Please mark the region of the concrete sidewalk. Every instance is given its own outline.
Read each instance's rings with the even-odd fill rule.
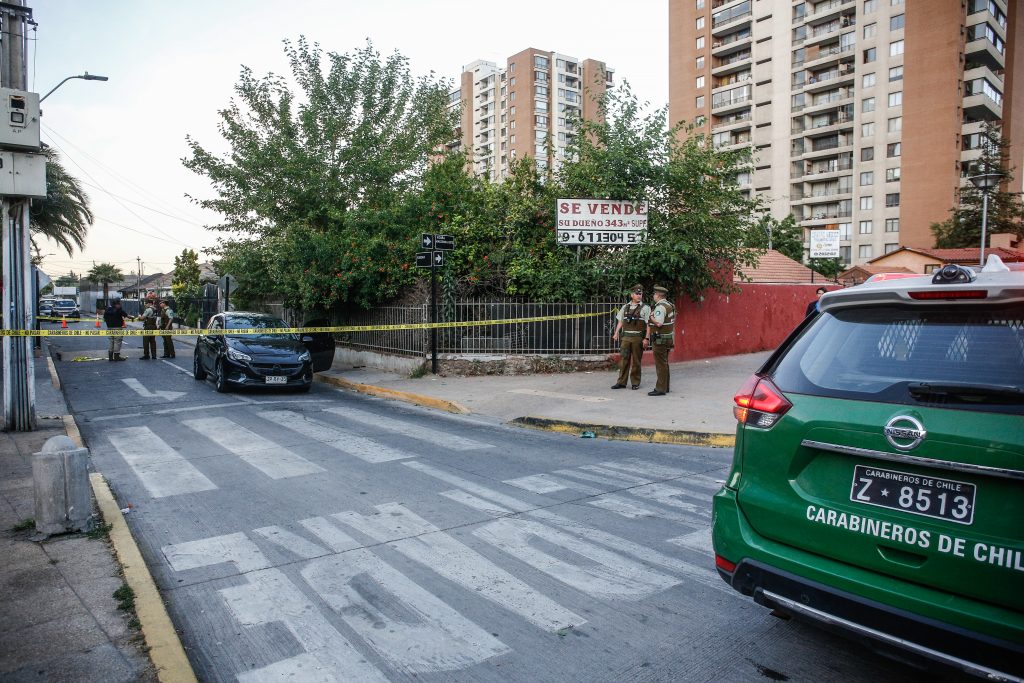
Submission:
[[[96,539],[76,533],[37,541],[33,523],[34,506],[31,458],[51,436],[65,435],[66,404],[60,392],[52,383],[45,354],[35,358],[35,382],[38,428],[31,432],[0,432],[0,554],[5,559],[0,566],[0,680],[14,681],[154,681],[157,675],[142,649],[140,632],[130,622],[133,614],[119,609],[114,594],[124,583],[107,541],[101,533]]]
[[[322,381],[373,394],[459,412],[460,406],[469,412],[494,417],[506,422],[528,417],[540,419],[528,425],[565,431],[581,431],[590,427],[604,427],[603,436],[728,446],[735,431],[732,397],[742,384],[769,356],[770,352],[749,354],[671,364],[671,393],[662,397],[647,396],[655,383],[654,367],[644,366],[641,390],[610,390],[616,378],[615,371],[588,371],[572,373],[502,376],[438,377],[428,375],[417,379],[371,368],[335,368],[318,376]],[[655,432],[706,435],[725,438],[701,439],[644,438]]]

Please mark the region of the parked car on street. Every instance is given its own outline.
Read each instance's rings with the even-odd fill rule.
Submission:
[[[229,312],[215,315],[210,318],[204,333],[198,336],[194,356],[193,377],[200,381],[212,376],[217,392],[224,392],[233,387],[253,386],[290,387],[307,392],[313,383],[313,373],[329,369],[334,357],[334,341],[330,334],[325,333],[301,335],[271,332],[276,329],[285,329],[289,327],[286,322],[272,315],[247,312]],[[268,330],[264,333],[234,334],[230,331],[248,329]],[[319,320],[306,326],[319,326]]]
[[[982,271],[949,264],[933,275],[883,279],[822,296],[819,312],[806,319],[734,397],[738,424],[732,469],[714,501],[713,541],[717,570],[732,587],[779,615],[812,621],[864,641],[881,653],[1001,681],[1024,679],[1024,271],[1012,271],[993,256]]]
[[[37,315],[40,317],[49,317],[53,315],[53,307],[56,300],[51,298],[49,299],[41,299],[37,308]]]
[[[74,300],[64,299],[57,299],[53,305],[53,317],[80,318],[81,314],[78,304]]]

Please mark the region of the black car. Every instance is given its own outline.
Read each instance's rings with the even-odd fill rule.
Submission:
[[[313,382],[313,373],[329,369],[333,361],[334,351],[333,337],[327,333],[296,335],[270,331],[289,327],[282,319],[267,314],[244,312],[229,312],[211,316],[207,326],[207,333],[198,336],[195,352],[193,376],[198,380],[204,380],[209,374],[213,377],[217,392],[227,392],[231,387],[256,386],[291,387],[301,391],[308,391]],[[268,333],[252,334],[232,334],[230,330],[266,329]],[[305,326],[321,326],[322,321],[313,321]]]

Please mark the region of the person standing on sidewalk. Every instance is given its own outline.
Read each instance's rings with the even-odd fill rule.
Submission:
[[[108,330],[118,330],[109,334],[108,361],[122,361],[127,360],[120,355],[121,348],[123,341],[123,335],[120,331],[125,327],[125,320],[127,316],[122,309],[120,301],[116,299],[105,308],[103,317]]]
[[[159,327],[163,330],[169,330],[173,329],[173,325],[174,311],[169,307],[168,302],[164,301],[159,304],[160,311],[159,316]],[[175,358],[175,352],[172,335],[162,335],[163,351],[161,358]]]
[[[676,316],[675,306],[667,300],[668,290],[660,286],[654,286],[653,290],[654,308],[649,320],[648,335],[654,354],[657,379],[655,389],[647,394],[651,396],[662,396],[668,393],[670,389],[670,378],[668,360],[669,352],[674,346],[674,324]]]
[[[151,299],[146,301],[146,307],[142,314],[143,330],[158,330],[158,324],[155,299]],[[147,335],[142,337],[143,345],[143,354],[140,359],[156,359],[156,340],[155,336]]]
[[[638,284],[631,289],[630,302],[623,305],[616,316],[617,323],[612,340],[618,342],[621,337],[620,352],[620,370],[617,381],[611,389],[625,389],[627,377],[631,378],[631,389],[638,390],[641,380],[641,362],[646,343],[647,321],[652,313],[650,307],[643,303],[643,286]]]

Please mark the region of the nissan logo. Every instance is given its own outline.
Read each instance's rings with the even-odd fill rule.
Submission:
[[[889,443],[898,450],[907,451],[914,449],[923,441],[927,434],[921,422],[915,418],[901,414],[889,420],[884,428],[884,433]]]

